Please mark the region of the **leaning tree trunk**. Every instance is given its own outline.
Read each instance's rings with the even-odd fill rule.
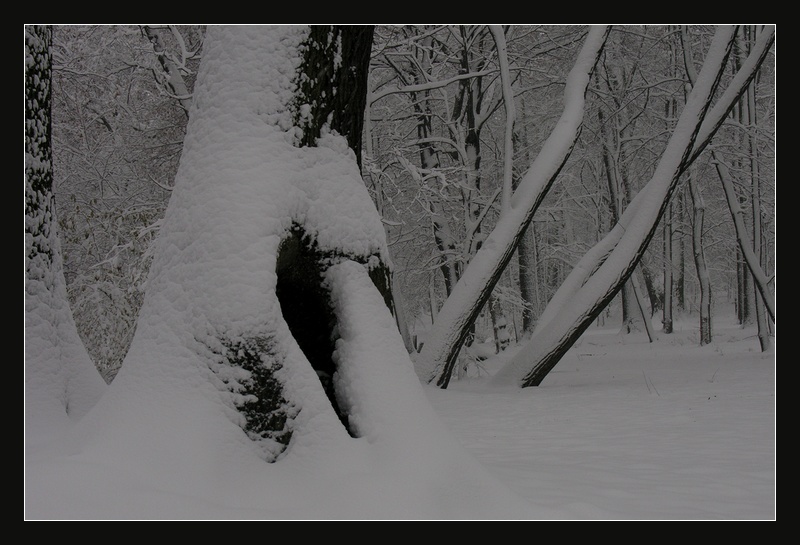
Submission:
[[[740,251],[765,305],[771,319],[775,320],[774,304],[771,293],[768,287],[768,280],[759,264],[754,247],[749,241],[742,210],[732,182],[730,171],[717,155],[714,149],[711,149],[711,157],[722,185],[733,220],[738,244],[736,264],[737,274],[737,311],[740,323],[744,323],[744,316],[742,308],[742,300],[747,301],[746,291],[741,288],[744,281],[742,277],[746,275],[739,258]],[[694,85],[697,75],[691,60],[691,51],[690,44],[686,36],[686,28],[682,27],[681,35],[684,52],[684,64],[690,83]],[[751,154],[755,157],[757,150],[751,147]],[[755,142],[750,140],[753,147]],[[741,297],[744,290],[745,296]],[[752,87],[752,83],[748,88]]]
[[[57,225],[53,188],[51,121],[51,26],[25,26],[25,367],[26,423],[29,431],[43,422],[56,423],[63,421],[65,416],[80,417],[92,407],[106,386],[79,337],[68,302]]]
[[[729,210],[734,224],[737,241],[737,254],[736,258],[737,278],[737,317],[740,323],[744,324],[745,314],[743,307],[746,305],[747,297],[743,295],[746,280],[742,277],[752,277],[770,315],[771,320],[775,320],[774,300],[768,286],[768,278],[761,267],[755,254],[745,225],[744,214],[734,187],[731,172],[727,166],[712,149],[712,159],[725,194]]]
[[[758,150],[755,136],[749,131],[747,136],[750,154],[749,160],[752,197],[751,196],[752,208],[753,245],[754,254],[760,258],[762,254],[761,192],[759,175]],[[765,310],[765,300],[756,286],[754,298],[758,336],[762,352],[768,350],[771,345]],[[755,94],[756,90],[755,83],[751,83],[745,96],[745,108],[748,128],[755,128],[757,122],[756,115]]]
[[[605,43],[608,28],[593,27],[567,80],[564,111],[556,127],[546,141],[537,159],[526,174],[512,198],[510,210],[499,218],[498,223],[475,255],[442,309],[418,360],[418,366],[423,379],[443,388],[447,387],[460,350],[481,310],[489,298],[504,269],[512,257],[521,237],[570,154],[580,132],[586,89],[598,57]]]
[[[774,33],[766,32],[714,107],[710,108],[712,97],[719,86],[736,32],[735,28],[721,27],[717,32],[699,78],[682,112],[677,125],[651,181],[639,192],[615,228],[597,245],[588,252],[563,284],[548,306],[557,305],[528,344],[530,350],[524,349],[494,376],[499,383],[512,382],[524,387],[537,386],[616,294],[633,271],[650,241],[669,203],[681,174],[699,155],[719,128],[735,102],[752,80],[772,45]]]

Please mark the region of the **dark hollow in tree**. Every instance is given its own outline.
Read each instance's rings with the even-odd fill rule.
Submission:
[[[325,265],[324,255],[317,251],[308,241],[300,227],[295,227],[281,244],[276,263],[277,283],[276,292],[281,308],[282,314],[294,338],[319,378],[334,410],[350,435],[356,436],[348,423],[347,415],[341,409],[337,400],[333,379],[336,372],[336,365],[333,358],[335,346],[335,333],[336,318],[332,308],[329,291],[323,284],[323,276]]]

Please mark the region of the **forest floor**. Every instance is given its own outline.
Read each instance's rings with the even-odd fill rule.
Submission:
[[[581,519],[774,519],[776,515],[776,349],[761,353],[755,328],[737,326],[732,314],[715,317],[713,343],[699,347],[696,319],[679,319],[672,334],[659,333],[652,344],[644,333],[621,335],[617,325],[589,329],[538,387],[512,391],[492,388],[487,379],[515,349],[482,363],[485,376],[453,382],[448,390],[425,389],[434,407],[470,453],[522,497],[553,509],[552,518]]]

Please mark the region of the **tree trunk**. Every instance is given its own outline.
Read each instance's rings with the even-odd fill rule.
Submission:
[[[705,205],[695,177],[690,174],[689,181],[693,206],[692,240],[693,244],[693,253],[700,291],[699,313],[700,319],[700,345],[710,344],[712,338],[711,289],[709,272],[706,263],[703,245],[703,234]]]
[[[686,252],[685,247],[684,219],[687,215],[685,201],[684,193],[681,189],[676,196],[676,213],[673,220],[677,220],[679,226],[677,240],[673,244],[673,248],[677,245],[677,256],[673,254],[675,265],[674,269],[677,274],[674,283],[676,303],[676,307],[679,313],[683,313],[686,309],[685,280],[685,256]]]
[[[735,228],[737,240],[736,264],[737,272],[737,318],[740,324],[745,324],[749,316],[749,302],[747,295],[748,277],[752,276],[756,283],[757,288],[773,321],[774,321],[774,302],[768,286],[768,279],[759,263],[745,225],[744,214],[739,199],[736,194],[729,168],[720,160],[712,149],[712,158],[719,178],[724,190],[729,210],[731,214]]]
[[[521,237],[517,250],[520,296],[523,302],[522,315],[522,332],[520,337],[525,338],[529,337],[533,332],[538,314],[539,291],[538,258],[536,239],[535,224],[532,220]],[[520,147],[524,150],[522,159],[526,165],[530,163],[530,159],[527,126],[523,121],[521,133],[522,142]],[[512,181],[512,189],[516,191],[521,178],[516,175]],[[520,133],[518,132],[512,142],[512,146],[518,141]],[[525,102],[523,98],[521,111],[525,112]]]
[[[170,60],[165,51],[159,34],[149,24],[141,27],[144,34],[153,45],[153,49],[164,72],[164,75],[155,79],[163,82],[168,91],[175,97],[188,116],[189,109],[191,104],[191,95],[179,69],[172,60]]]
[[[761,258],[762,252],[761,190],[760,185],[758,155],[758,149],[755,137],[752,133],[748,132],[748,140],[750,155],[749,161],[750,165],[752,214],[753,240],[753,251],[757,258]],[[771,344],[765,311],[765,298],[761,296],[757,287],[757,282],[753,282],[756,284],[754,298],[758,334],[761,350],[766,351],[770,348]],[[748,127],[755,128],[757,121],[756,117],[755,96],[756,91],[755,84],[751,83],[745,96],[745,108]],[[750,32],[755,32],[753,27]]]
[[[522,332],[521,337],[525,338],[530,336],[535,328],[539,295],[538,290],[539,283],[537,272],[537,263],[538,259],[536,241],[535,225],[532,221],[522,236],[517,249],[518,257],[519,283],[520,296],[523,302],[522,317]]]
[[[662,310],[663,316],[662,321],[664,333],[669,334],[673,333],[673,317],[672,313],[673,307],[673,286],[672,223],[672,208],[670,205],[667,209],[663,231],[663,247],[664,269],[664,301]]]
[[[523,350],[495,375],[495,381],[501,383],[512,382],[524,387],[538,385],[564,354],[616,294],[632,272],[653,236],[658,223],[663,216],[681,174],[695,160],[721,125],[735,102],[755,75],[773,43],[774,33],[765,34],[712,109],[711,98],[718,88],[737,29],[720,27],[711,46],[699,78],[682,112],[678,123],[651,181],[641,190],[623,215],[619,224],[597,245],[588,252],[560,288],[545,312],[533,337]]]
[[[361,433],[337,381],[347,363],[341,356],[338,342],[349,332],[340,327],[333,269],[350,262],[359,262],[390,310],[393,306],[384,228],[359,172],[359,154],[372,35],[372,27],[209,27],[176,182],[155,251],[151,274],[135,337],[118,379],[156,391],[155,376],[183,377],[219,391],[229,418],[242,429],[266,461],[274,461],[286,449],[299,425],[311,416],[352,436]],[[393,319],[387,323],[398,333]]]
[[[296,123],[304,130],[299,143],[304,146],[315,146],[324,128],[328,127],[345,136],[360,168],[361,162],[362,135],[368,87],[368,73],[374,30],[374,26],[342,26],[312,25],[306,44],[306,49],[300,70],[308,76],[300,80],[298,93],[294,103]],[[303,106],[312,106],[308,110]],[[346,65],[341,65],[343,58]]]
[[[595,64],[604,44],[608,29],[593,27],[568,79],[565,91],[565,109],[560,121],[513,196],[511,210],[500,217],[496,226],[474,258],[440,312],[418,362],[421,376],[428,382],[436,381],[438,386],[446,388],[459,353],[481,309],[486,302],[518,245],[522,234],[531,221],[534,213],[561,170],[577,139],[583,114],[584,96]]]
[[[644,303],[644,298],[637,278],[635,272],[631,275],[630,282],[631,290],[636,302],[637,308],[641,317],[646,332],[648,336],[649,342],[653,342],[656,337],[652,328],[651,318],[652,314],[647,309]]]
[[[48,26],[25,25],[25,332],[25,391],[26,429],[31,430],[43,422],[61,424],[85,414],[96,402],[106,386],[79,337],[67,298],[53,191],[51,111],[51,54],[52,28]],[[39,440],[26,434],[29,445]]]

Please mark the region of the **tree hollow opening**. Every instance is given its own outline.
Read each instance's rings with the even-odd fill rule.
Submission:
[[[349,427],[347,414],[342,411],[337,400],[334,379],[337,368],[333,358],[335,346],[335,331],[336,318],[332,308],[329,291],[322,284],[323,265],[320,253],[304,241],[302,228],[294,228],[285,240],[281,243],[276,263],[277,283],[276,291],[282,314],[294,338],[319,378],[325,392],[335,412],[350,435],[355,437],[354,431]]]

